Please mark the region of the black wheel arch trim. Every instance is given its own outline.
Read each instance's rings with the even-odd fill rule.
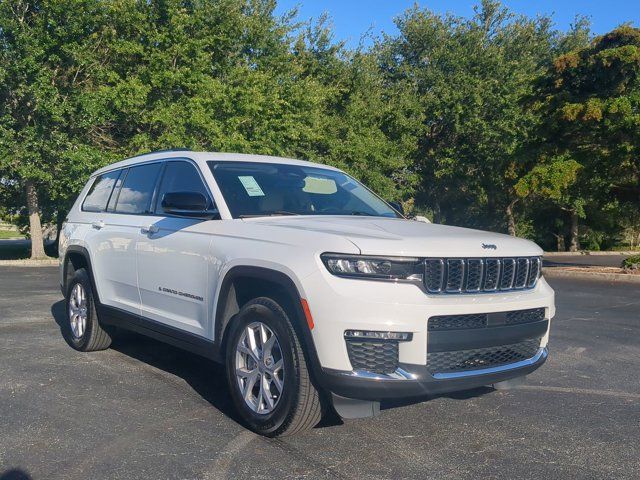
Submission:
[[[233,282],[240,278],[247,278],[266,281],[279,286],[289,298],[293,312],[292,320],[294,329],[300,338],[308,364],[311,368],[315,380],[321,381],[323,374],[311,332],[307,324],[301,301],[302,297],[294,282],[289,275],[280,271],[268,268],[246,265],[239,265],[231,268],[222,279],[214,314],[214,340],[219,351],[223,351],[225,336],[228,330],[228,326],[234,315],[228,316],[228,302]],[[281,305],[286,310],[285,306]]]
[[[90,254],[85,247],[78,245],[69,245],[66,249],[64,259],[62,266],[63,270],[63,280],[64,284],[60,285],[65,297],[67,293],[68,287],[67,283],[68,279],[68,269],[70,262],[69,258],[71,253],[79,254],[84,258],[92,289],[95,303],[100,305],[99,297],[94,277]]]

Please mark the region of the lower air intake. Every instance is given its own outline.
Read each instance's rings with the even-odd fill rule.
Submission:
[[[360,371],[365,371],[380,374],[390,374],[396,371],[398,364],[398,342],[394,341],[384,341],[380,342],[372,341],[359,341],[346,339],[347,350],[353,370]]]
[[[427,356],[427,365],[428,369],[432,374],[439,373],[449,373],[476,370],[505,365],[529,359],[535,356],[538,351],[540,344],[540,338],[533,338],[514,344],[474,349],[428,353]]]

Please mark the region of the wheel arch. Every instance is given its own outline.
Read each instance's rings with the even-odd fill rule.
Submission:
[[[289,275],[280,271],[263,267],[238,265],[231,268],[226,274],[223,279],[217,296],[218,300],[214,312],[214,339],[222,354],[225,350],[228,331],[234,317],[247,302],[258,297],[268,297],[280,304],[290,317],[294,328],[300,339],[304,349],[304,354],[316,379],[320,374],[320,365],[310,329],[308,325],[302,303],[303,299],[295,283]]]
[[[76,245],[69,245],[66,250],[64,260],[62,265],[63,271],[63,280],[64,282],[62,286],[63,294],[66,297],[69,282],[77,270],[81,268],[86,268],[91,284],[95,301],[99,304],[99,299],[94,278],[90,255],[87,249],[84,247]]]

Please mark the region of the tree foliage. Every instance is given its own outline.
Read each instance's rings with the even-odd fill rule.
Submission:
[[[472,18],[441,16],[414,6],[397,19],[398,34],[376,38],[372,46],[351,50],[334,40],[328,19],[299,23],[295,10],[277,17],[275,0],[12,0],[0,0],[0,215],[27,223],[37,244],[38,218],[59,223],[91,171],[118,158],[157,149],[176,147],[282,155],[332,164],[349,171],[388,199],[401,201],[414,212],[432,214],[436,221],[526,234],[549,248],[549,236],[577,235],[567,220],[581,217],[583,232],[599,232],[612,242],[626,229],[640,228],[638,82],[639,30],[626,25],[592,41],[586,21],[579,18],[568,32],[555,31],[550,18],[518,17],[494,0],[481,1]]]

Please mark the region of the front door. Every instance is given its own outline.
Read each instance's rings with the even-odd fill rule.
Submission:
[[[209,275],[211,246],[213,239],[206,222],[200,219],[184,218],[165,214],[160,205],[164,194],[174,192],[199,192],[206,196],[212,205],[211,197],[197,167],[188,160],[176,160],[167,162],[156,198],[155,215],[145,227],[140,231],[136,247],[138,267],[138,282],[141,301],[141,316],[181,329],[207,338],[209,329],[208,306],[215,285],[210,284]]]

